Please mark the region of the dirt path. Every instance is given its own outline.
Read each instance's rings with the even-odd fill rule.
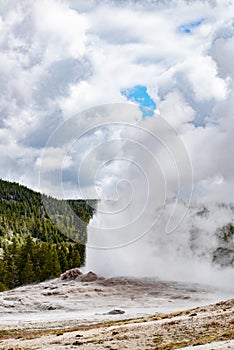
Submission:
[[[152,349],[163,350],[170,350],[182,348],[188,346],[193,346],[220,341],[228,341],[228,342],[204,348],[202,349],[226,349],[234,349],[234,344],[229,340],[234,340],[234,299],[225,302],[221,302],[216,304],[170,314],[163,314],[145,318],[125,321],[118,321],[67,329],[40,331],[27,330],[15,331],[1,331],[0,336],[0,349],[10,350],[29,349],[73,349],[78,348],[81,350],[105,349],[120,350],[124,349],[141,350],[148,350]]]

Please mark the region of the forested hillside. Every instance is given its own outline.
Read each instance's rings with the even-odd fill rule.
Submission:
[[[84,264],[85,257],[86,227],[94,213],[95,201],[87,200],[58,200],[33,191],[21,185],[2,180],[0,180],[0,291],[19,286],[23,284],[30,283],[56,277],[62,272],[73,267],[78,267]],[[49,208],[49,214],[45,208]]]

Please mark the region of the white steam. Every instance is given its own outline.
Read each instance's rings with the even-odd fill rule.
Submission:
[[[117,204],[103,200],[99,205],[98,211],[89,227],[87,258],[87,268],[108,276],[116,275],[157,276],[163,279],[182,280],[205,283],[234,289],[234,272],[233,263],[234,249],[233,234],[227,243],[220,241],[218,232],[224,227],[234,222],[234,213],[231,204],[234,197],[234,164],[232,160],[234,127],[233,118],[233,105],[234,101],[233,82],[234,37],[233,22],[226,11],[233,11],[233,2],[207,2],[181,2],[165,9],[161,2],[159,17],[156,11],[157,6],[153,7],[147,22],[143,24],[142,36],[155,17],[162,21],[160,34],[154,33],[152,25],[152,36],[147,37],[147,43],[158,39],[157,59],[151,56],[146,44],[146,55],[154,64],[154,68],[162,69],[161,62],[167,64],[170,57],[173,62],[160,76],[157,82],[157,94],[154,95],[153,88],[149,86],[152,96],[159,97],[158,109],[162,118],[175,128],[178,138],[182,141],[191,161],[194,187],[191,205],[187,213],[191,191],[190,182],[191,176],[182,153],[178,151],[179,156],[174,158],[179,169],[179,177],[165,146],[176,152],[177,147],[171,137],[167,137],[164,147],[154,144],[149,133],[155,133],[163,139],[168,131],[157,129],[157,116],[137,123],[138,127],[144,125],[149,132],[142,137],[134,131],[130,138],[144,146],[156,159],[151,161],[136,148],[130,152],[127,143],[121,147],[121,155],[136,164],[140,164],[148,177],[148,186],[132,165],[128,167],[125,176],[134,189],[130,204],[126,210],[113,214]],[[174,35],[172,22],[177,16],[181,12],[180,21],[193,24],[178,29],[186,28],[188,34],[181,45],[176,45],[171,36]],[[118,200],[128,203],[128,192],[125,187],[118,186],[116,190],[119,196]],[[122,178],[113,165],[112,187]],[[130,229],[126,224],[136,218],[143,207],[143,214]],[[122,130],[121,137],[123,141],[129,137],[128,131]],[[108,194],[109,185],[103,176],[103,187]],[[161,42],[166,27],[168,41]],[[207,209],[207,213],[203,215],[198,214],[203,206]],[[121,228],[113,233],[116,224]],[[196,13],[193,22],[190,13]],[[126,28],[131,31],[132,21]],[[154,223],[153,227],[147,231],[150,223]],[[154,168],[157,162],[161,171]],[[168,222],[172,229],[168,234]],[[113,26],[119,21],[116,16]],[[173,19],[169,22],[169,12]],[[220,252],[221,256],[217,262],[217,256]],[[134,11],[130,6],[127,11]],[[179,226],[176,224],[184,218]],[[145,198],[149,191],[150,197]],[[198,18],[204,19],[199,23]],[[212,21],[216,18],[216,24]]]

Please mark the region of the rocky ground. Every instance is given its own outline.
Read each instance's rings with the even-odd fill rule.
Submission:
[[[122,278],[106,279],[98,277],[94,274],[82,275],[78,271],[73,270],[55,280],[20,288],[0,294],[0,349],[10,350],[29,349],[110,349],[114,350],[131,349],[145,349],[171,350],[180,348],[205,350],[234,349],[234,300],[222,301],[205,307],[214,300],[226,300],[228,295],[196,285],[190,285],[146,279],[142,280]],[[203,348],[202,344],[213,343]]]
[[[234,349],[234,300],[231,300],[204,307],[200,307],[189,310],[167,314],[161,314],[145,318],[131,320],[119,321],[74,327],[69,329],[37,330],[22,330],[0,331],[0,349],[54,349],[73,349],[78,348],[82,350],[103,349],[121,350],[124,349],[143,349],[148,350],[152,349],[165,350],[170,350],[182,348],[193,349]],[[205,348],[199,346],[207,343],[213,343]]]

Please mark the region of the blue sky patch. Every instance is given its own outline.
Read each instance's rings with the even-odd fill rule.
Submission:
[[[204,19],[201,19],[199,20],[185,24],[181,25],[178,29],[180,33],[181,32],[188,34],[191,34],[194,28],[198,27],[203,23]]]
[[[121,90],[121,94],[127,98],[127,100],[137,103],[139,105],[141,112],[142,110],[143,117],[150,117],[154,115],[154,110],[156,109],[156,105],[155,101],[151,98],[147,91],[146,87],[142,85],[138,85],[128,89],[123,89]]]

